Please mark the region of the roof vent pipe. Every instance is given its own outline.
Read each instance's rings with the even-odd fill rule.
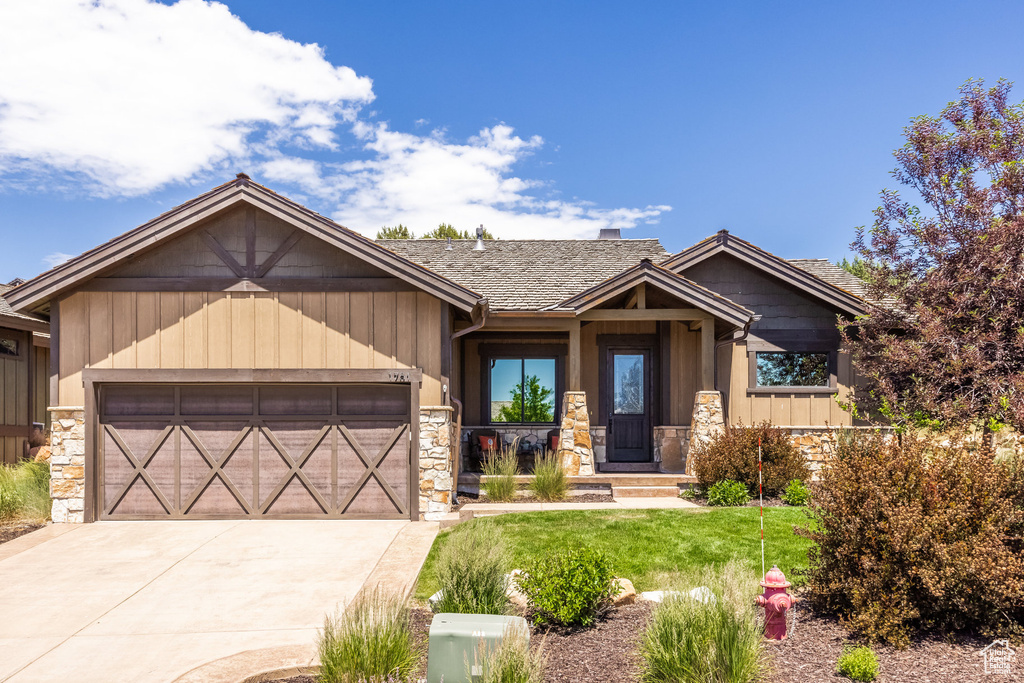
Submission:
[[[473,251],[481,251],[485,250],[483,238],[484,232],[484,226],[481,224],[476,231],[477,240]]]
[[[452,241],[452,237],[448,236],[446,241],[446,245],[445,250],[447,251],[451,251],[453,250]]]
[[[598,239],[603,240],[621,240],[621,230],[618,228],[601,228],[600,230]]]

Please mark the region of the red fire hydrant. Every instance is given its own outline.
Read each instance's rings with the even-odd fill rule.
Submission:
[[[787,581],[782,571],[777,566],[773,566],[766,574],[760,585],[765,588],[764,593],[756,597],[756,603],[765,609],[765,637],[774,640],[782,640],[786,638],[787,632],[786,614],[793,604],[793,598],[785,590],[792,584]]]

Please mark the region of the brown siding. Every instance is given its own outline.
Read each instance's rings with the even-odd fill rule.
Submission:
[[[429,294],[381,292],[367,293],[217,293],[195,292],[128,293],[78,292],[61,301],[60,364],[59,397],[53,401],[63,405],[81,405],[84,400],[81,372],[85,367],[166,368],[368,368],[421,367],[424,375],[420,399],[421,405],[436,405],[442,402],[440,376],[441,302]]]
[[[779,426],[847,426],[853,424],[851,416],[839,406],[838,402],[847,400],[850,387],[853,383],[851,362],[848,354],[839,354],[837,361],[837,381],[839,388],[838,394],[752,394],[748,392],[749,376],[749,363],[746,343],[740,343],[720,351],[719,364],[719,387],[728,392],[727,418],[731,424],[743,423],[749,425],[767,420]]]
[[[19,346],[19,357],[0,356],[0,425],[14,427],[27,427],[30,422],[28,356],[33,352],[31,333],[18,330],[2,329],[0,336],[17,341]],[[13,463],[22,457],[24,436],[0,436],[0,463]]]
[[[690,425],[695,395],[700,388],[701,376],[701,344],[700,331],[690,331],[685,323],[672,322],[670,327],[671,365],[669,376],[671,383],[671,403],[670,416],[672,425]]]
[[[48,425],[49,421],[48,406],[49,408],[49,372],[50,352],[48,347],[36,346],[34,350],[35,356],[33,386],[33,409],[32,421]]]

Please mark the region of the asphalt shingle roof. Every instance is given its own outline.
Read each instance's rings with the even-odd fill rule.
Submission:
[[[14,311],[9,304],[4,296],[9,291],[14,288],[12,285],[0,284],[0,317],[6,316],[39,322],[43,319],[33,316],[27,315]]]
[[[492,310],[539,310],[558,303],[630,268],[646,257],[656,263],[669,255],[657,239],[586,240],[485,240],[485,251],[473,251],[477,240],[453,240],[451,252],[446,250],[446,241],[431,239],[377,240],[378,244],[394,252],[486,297]]]
[[[451,251],[446,250],[446,241],[433,239],[392,240],[376,240],[382,246],[486,297],[492,310],[540,310],[561,302],[620,273],[647,258],[658,264],[670,255],[657,239],[588,240],[486,240],[484,251],[475,251],[476,240],[453,240]],[[789,259],[789,263],[853,295],[865,298],[864,282],[825,259]]]
[[[826,259],[788,259],[789,263],[853,295],[866,300],[866,287],[864,281],[839,267]]]

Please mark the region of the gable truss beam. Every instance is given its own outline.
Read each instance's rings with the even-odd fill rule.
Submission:
[[[201,234],[204,241],[207,245],[228,268],[239,278],[243,278],[247,277],[246,269],[240,264],[237,261],[232,254],[225,249],[207,229],[203,229]]]

